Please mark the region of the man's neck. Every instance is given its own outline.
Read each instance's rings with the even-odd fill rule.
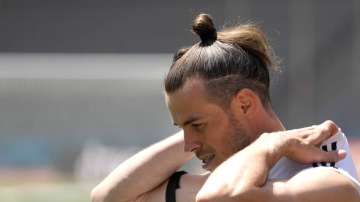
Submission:
[[[257,124],[257,126],[253,128],[257,128],[259,130],[254,133],[257,134],[257,137],[264,133],[268,133],[273,132],[286,130],[284,126],[276,114],[272,109],[267,109],[267,110],[263,112],[263,115],[258,117],[259,119],[256,124]]]
[[[270,118],[269,125],[270,123],[269,128],[271,131],[269,132],[281,131],[286,130],[286,129],[283,124],[280,120],[275,112],[271,109],[270,109],[268,113],[269,113],[269,120]]]

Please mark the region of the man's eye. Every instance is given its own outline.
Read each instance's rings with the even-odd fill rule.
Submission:
[[[200,129],[203,128],[204,124],[202,123],[193,123],[192,126],[194,128]]]

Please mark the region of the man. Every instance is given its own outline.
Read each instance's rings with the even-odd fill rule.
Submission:
[[[329,201],[359,201],[359,187],[345,137],[333,122],[327,121],[319,125],[293,130],[286,131],[271,107],[269,92],[270,81],[269,72],[275,68],[273,56],[263,33],[253,25],[243,25],[216,32],[210,16],[201,13],[194,21],[193,29],[200,37],[201,41],[189,48],[180,50],[174,57],[174,61],[165,79],[166,101],[175,125],[184,130],[136,154],[117,168],[92,191],[92,202],[169,201],[185,202],[230,201]],[[175,171],[195,155],[203,162],[203,168],[210,171],[202,175],[189,175]]]

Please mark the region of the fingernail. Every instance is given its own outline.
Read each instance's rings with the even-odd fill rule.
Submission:
[[[338,150],[338,154],[340,159],[344,159],[345,158],[347,154],[345,150]]]

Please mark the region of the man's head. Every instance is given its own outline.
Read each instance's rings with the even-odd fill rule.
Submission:
[[[194,20],[193,31],[200,36],[201,41],[189,48],[181,49],[174,57],[173,63],[165,79],[166,100],[173,119],[176,125],[183,128],[185,137],[185,150],[196,152],[197,156],[203,160],[206,168],[212,170],[231,155],[251,143],[261,131],[261,125],[256,122],[262,120],[270,106],[269,88],[270,82],[269,70],[274,66],[270,48],[263,33],[253,25],[242,25],[216,32],[211,19],[207,14],[201,14]]]

